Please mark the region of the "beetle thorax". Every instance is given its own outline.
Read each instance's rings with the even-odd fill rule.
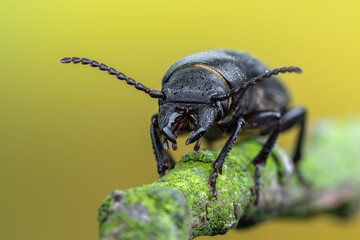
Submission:
[[[207,69],[200,67],[191,65],[191,66],[182,68],[174,72],[166,81],[163,86],[162,91],[165,93],[167,102],[197,103],[206,103],[208,104],[212,102],[211,97],[217,94],[226,93],[228,88],[226,84],[219,75]]]

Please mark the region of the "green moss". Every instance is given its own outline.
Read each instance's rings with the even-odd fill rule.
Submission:
[[[115,197],[116,195],[121,193],[121,191],[114,191],[106,197],[99,209],[98,214],[98,220],[100,223],[104,222],[107,218],[109,214],[111,214],[113,210],[113,206],[115,201]]]
[[[214,152],[206,150],[198,151],[200,152],[186,154],[177,165],[174,170],[169,172],[166,176],[156,181],[156,183],[181,191],[187,200],[190,210],[193,214],[192,222],[193,228],[193,237],[201,235],[213,235],[226,232],[237,223],[238,218],[245,212],[246,208],[252,201],[253,197],[251,193],[251,188],[253,185],[254,168],[249,160],[252,160],[261,149],[262,145],[256,142],[247,142],[235,146],[224,165],[223,170],[223,174],[219,176],[217,182],[218,196],[217,200],[208,198],[212,195],[212,189],[207,186],[209,177],[213,171],[212,165],[220,151],[219,150]],[[247,195],[249,197],[242,197]],[[242,204],[237,203],[242,202]]]
[[[99,210],[100,234],[100,239],[186,239],[189,234],[189,217],[186,202],[183,196],[179,193],[171,189],[166,189],[155,186],[145,186],[135,189],[130,189],[123,193],[121,197],[113,193],[106,198]],[[115,193],[121,193],[119,190]]]
[[[263,145],[256,141],[249,141],[234,146],[223,167],[223,174],[218,176],[217,183],[218,199],[210,198],[213,190],[206,185],[213,170],[212,165],[220,151],[201,150],[197,152],[184,155],[179,163],[163,177],[157,180],[153,184],[134,189],[130,189],[124,192],[123,201],[124,208],[117,214],[119,210],[114,209],[114,200],[111,195],[106,198],[99,212],[99,221],[103,223],[109,215],[115,215],[120,219],[114,219],[118,221],[129,221],[129,218],[135,221],[133,225],[128,223],[127,228],[143,228],[144,232],[156,229],[164,234],[168,232],[176,232],[180,235],[188,234],[190,223],[192,227],[192,237],[203,235],[213,235],[226,233],[231,228],[236,226],[239,217],[246,213],[248,207],[252,203],[254,196],[251,190],[254,183],[254,173],[255,169],[251,162],[261,149]],[[126,215],[127,219],[123,219],[124,209],[131,209],[141,203],[147,210],[152,219],[155,213],[157,217],[169,219],[158,226],[151,222],[144,224],[139,221],[139,216]],[[268,160],[266,166],[269,171],[263,173],[260,181],[266,184],[278,171],[279,164],[275,153]],[[186,221],[189,210],[191,214],[191,223]],[[107,228],[105,224],[100,228]],[[173,226],[180,230],[175,231]],[[102,232],[108,234],[104,229]],[[157,223],[161,222],[158,218]]]
[[[204,150],[184,155],[179,163],[163,177],[151,184],[124,191],[115,191],[106,198],[99,210],[100,233],[102,239],[187,239],[191,233],[192,238],[202,235],[214,235],[226,233],[230,228],[235,227],[240,219],[241,226],[246,226],[278,216],[278,214],[303,216],[308,215],[310,207],[306,205],[296,204],[285,211],[282,207],[282,193],[278,196],[273,190],[275,186],[290,195],[287,200],[297,202],[299,194],[307,194],[303,186],[299,187],[299,182],[286,165],[284,160],[289,158],[283,151],[275,147],[267,161],[265,166],[260,168],[261,173],[260,182],[261,195],[259,207],[250,207],[255,197],[252,191],[254,180],[255,167],[252,165],[252,161],[262,148],[263,143],[254,140],[236,144],[227,158],[223,167],[223,174],[218,176],[217,183],[218,199],[210,198],[212,191],[207,185],[210,176],[213,171],[212,166],[221,149],[213,151]],[[335,125],[331,123],[326,123],[317,128],[317,133],[300,166],[303,174],[312,185],[312,190],[319,192],[317,188],[335,187],[357,178],[360,167],[360,161],[354,161],[360,154],[360,149],[357,145],[360,141],[360,125],[349,124]],[[333,211],[346,215],[358,204],[346,203]]]

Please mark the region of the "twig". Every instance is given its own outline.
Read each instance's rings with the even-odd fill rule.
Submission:
[[[223,168],[223,174],[219,175],[217,183],[218,199],[210,198],[212,189],[207,186],[208,179],[213,170],[211,165],[219,152],[213,152],[205,150],[185,155],[175,168],[166,175],[151,184],[124,191],[114,191],[105,199],[99,211],[100,233],[100,240],[127,239],[190,239],[203,235],[214,235],[227,233],[228,229],[246,227],[267,220],[282,216],[307,217],[318,213],[329,212],[341,216],[347,216],[353,214],[360,200],[360,152],[359,148],[360,138],[360,120],[356,123],[322,123],[314,136],[300,167],[300,170],[311,187],[307,188],[298,178],[294,171],[291,159],[283,150],[277,147],[270,156],[265,167],[261,168],[261,182],[260,201],[257,206],[253,206],[254,196],[252,189],[254,184],[254,168],[251,161],[261,149],[262,143],[252,140],[235,145]]]

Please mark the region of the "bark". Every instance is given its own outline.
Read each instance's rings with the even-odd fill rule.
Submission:
[[[206,185],[213,170],[212,164],[220,150],[212,152],[207,150],[186,154],[176,166],[163,177],[151,184],[124,191],[118,190],[111,193],[104,201],[99,210],[100,236],[101,240],[130,239],[191,239],[198,236],[224,234],[230,229],[247,227],[271,219],[284,216],[307,217],[320,213],[330,213],[343,217],[353,215],[360,201],[360,120],[355,118],[337,123],[327,121],[318,125],[299,167],[299,169],[311,187],[306,187],[294,172],[294,166],[288,154],[278,146],[274,149],[265,166],[261,168],[261,175],[260,200],[258,206],[252,206],[255,196],[252,190],[254,183],[254,166],[250,163],[260,150],[262,146],[261,141],[252,140],[236,144],[230,153],[223,167],[223,174],[219,175],[217,183],[218,199],[211,198],[211,189]]]

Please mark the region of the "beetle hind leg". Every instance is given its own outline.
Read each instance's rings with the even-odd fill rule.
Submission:
[[[306,122],[306,110],[303,106],[299,106],[291,109],[283,115],[282,119],[281,120],[281,131],[285,131],[295,126],[296,125],[300,125],[300,131],[297,140],[295,151],[293,156],[293,160],[295,167],[295,173],[296,173],[299,180],[304,186],[309,187],[310,187],[310,185],[299,170],[298,166],[299,162],[301,159],[304,139]]]
[[[252,162],[255,167],[255,182],[253,190],[256,196],[254,203],[255,207],[259,203],[260,180],[260,166],[265,166],[268,157],[275,144],[279,134],[297,125],[300,125],[300,132],[298,138],[294,155],[293,160],[295,167],[295,171],[301,183],[308,187],[309,185],[301,173],[298,169],[298,164],[301,158],[303,141],[304,139],[305,124],[306,112],[305,108],[299,106],[291,109],[278,119],[277,120],[275,112],[272,120],[270,115],[264,118],[261,115],[265,116],[266,112],[262,112],[253,114],[248,116],[245,116],[245,120],[250,123],[255,123],[256,121],[258,126],[266,123],[266,125],[273,125],[273,130],[270,136],[264,145],[262,149]]]
[[[268,139],[261,150],[258,154],[253,160],[252,163],[255,167],[254,185],[253,190],[255,194],[255,199],[254,203],[255,207],[259,202],[260,180],[260,166],[265,166],[266,161],[272,150],[276,142],[280,132],[281,126],[281,120],[280,113],[273,111],[262,111],[264,112],[259,112],[248,115],[244,117],[248,125],[252,126],[263,127],[268,127],[273,129]]]

